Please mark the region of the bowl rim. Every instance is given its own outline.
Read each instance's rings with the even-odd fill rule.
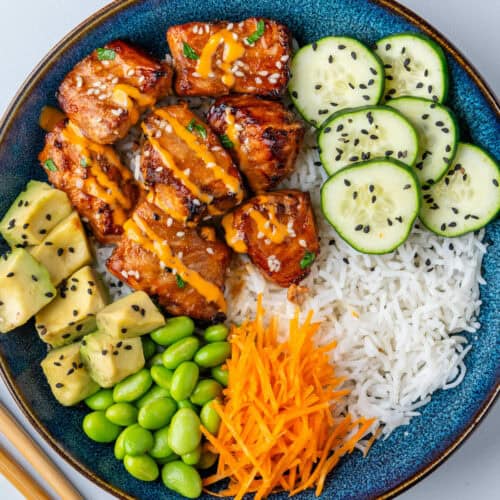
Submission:
[[[25,101],[32,90],[46,73],[58,61],[58,56],[83,37],[95,27],[101,24],[113,15],[134,4],[143,2],[145,0],[114,0],[89,16],[74,28],[50,49],[25,79],[0,118],[0,146],[11,127],[21,106]],[[134,497],[104,480],[74,457],[51,435],[35,414],[18,387],[4,356],[0,353],[0,375],[17,405],[36,431],[53,450],[77,471],[104,490],[120,499],[134,500]],[[474,65],[437,29],[408,7],[402,5],[395,0],[369,0],[370,2],[402,17],[437,42],[449,52],[479,88],[481,92],[498,117],[500,117],[500,105],[494,93]],[[461,446],[477,427],[494,405],[500,393],[500,381],[498,381],[483,402],[462,433],[439,455],[428,465],[422,467],[411,476],[378,497],[385,500],[397,496],[422,480],[446,460]]]

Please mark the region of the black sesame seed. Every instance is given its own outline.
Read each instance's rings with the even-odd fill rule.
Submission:
[[[57,254],[59,257],[63,255],[64,251],[64,249],[62,248],[58,248],[57,250]]]
[[[122,346],[123,342],[121,341],[119,341],[116,345],[117,348],[120,348]]]
[[[345,127],[341,124],[339,124],[336,129],[337,132],[341,132],[344,128]]]
[[[376,71],[373,67],[370,67],[369,69],[372,74],[374,75],[378,75],[377,69]]]
[[[138,305],[134,304],[132,306],[131,304],[131,308],[136,312],[139,312],[140,311],[140,307]]]
[[[405,190],[410,189],[411,187],[411,185],[410,184],[406,184],[403,188]]]
[[[333,63],[333,57],[334,56],[330,55],[329,54],[328,61],[330,64]]]
[[[41,229],[40,231],[39,229],[39,234],[42,234],[43,235],[47,233],[47,230],[45,229]]]
[[[127,332],[127,328],[121,328],[121,333],[124,334]]]
[[[375,188],[374,185],[369,185],[369,192],[372,193],[373,193]]]
[[[349,159],[349,161],[355,162],[359,160],[359,157],[355,155],[353,157],[352,155]]]
[[[367,160],[369,159],[371,155],[370,152],[362,152],[361,156],[362,160]]]
[[[447,224],[443,223],[440,228],[443,232],[446,228],[446,225]]]
[[[64,339],[66,339],[70,337],[72,335],[69,333],[65,333],[67,334],[63,334],[62,337]]]
[[[124,346],[124,349],[127,350],[132,350],[132,345],[131,345],[128,344]]]
[[[330,102],[330,105],[333,107],[337,107],[338,105],[338,103],[334,102]]]
[[[119,353],[119,351],[116,350],[111,353],[115,356],[117,356]]]
[[[298,98],[298,93],[296,91],[292,91],[291,93],[292,97],[297,98]]]
[[[367,85],[366,85],[362,83],[362,84],[359,85],[359,88],[363,89],[367,89]]]
[[[15,219],[11,219],[8,223],[8,229],[11,229],[15,227],[16,221]]]
[[[60,367],[62,366],[60,362],[56,361],[53,363],[54,365]]]
[[[144,317],[146,312],[144,308],[141,308],[140,312],[141,316],[142,316]]]
[[[358,192],[356,191],[354,191],[352,195],[352,198],[355,200],[357,197],[358,196]]]
[[[70,368],[67,372],[66,375],[70,375],[75,372],[74,368]]]
[[[318,45],[315,41],[312,45],[312,48],[315,52],[317,49]]]
[[[375,203],[377,198],[376,199],[376,195],[373,195],[371,199],[371,202],[374,203]]]
[[[71,247],[71,245],[68,249],[69,252],[71,253],[75,253],[75,251],[74,247]]]
[[[351,184],[351,183],[348,179],[344,179],[344,183],[346,186],[350,186]]]
[[[342,259],[345,264],[349,264],[349,262],[348,258],[345,257]]]
[[[387,220],[388,225],[391,226],[393,225],[393,223],[391,219],[389,217]]]
[[[10,272],[5,276],[8,278],[12,277],[14,276],[14,272]]]
[[[441,129],[443,133],[449,133],[449,129],[445,127]]]
[[[63,384],[59,382],[60,383],[56,383],[55,386],[56,388],[60,388],[64,387],[64,384]]]
[[[46,246],[51,246],[54,244],[52,243],[53,242],[47,241],[43,244]]]
[[[329,113],[328,109],[322,109],[318,111],[318,114],[321,115],[327,114]]]
[[[370,139],[374,140],[378,140],[380,138],[377,136],[378,135],[372,134],[370,135]]]
[[[385,50],[387,51],[391,49],[391,44],[389,43],[388,42],[385,46]]]
[[[497,179],[492,179],[492,182],[495,187],[499,187],[499,183]]]
[[[430,259],[426,259],[425,263],[428,267],[431,263],[431,260]]]
[[[37,276],[33,275],[31,277],[34,282],[37,282],[38,280]]]
[[[103,356],[107,355],[108,351],[109,350],[103,349],[101,352],[101,353]]]
[[[416,88],[421,89],[419,88],[423,88],[424,84],[422,82],[418,82],[416,85]]]
[[[398,216],[394,218],[399,222],[402,223],[403,220],[401,216]]]
[[[451,242],[449,245],[449,250],[453,251],[454,250],[454,246]]]
[[[371,226],[368,225],[364,226],[363,231],[365,234],[369,233],[370,229],[370,227]]]
[[[343,50],[347,47],[345,45],[341,44],[339,46],[338,44],[338,48],[339,50]]]
[[[83,325],[81,324],[79,325],[77,325],[76,330],[76,331],[80,332],[83,328]]]
[[[327,127],[324,129],[324,133],[327,133],[331,132],[332,128],[331,130],[331,127]]]
[[[358,145],[360,141],[359,138],[356,138],[354,141],[354,146],[357,146]]]
[[[316,90],[318,90],[322,88],[322,85],[320,84],[316,84],[315,87]]]
[[[355,226],[355,231],[359,231],[363,229],[363,225],[359,224]]]
[[[385,153],[386,156],[390,156],[393,155],[394,152],[391,150],[387,150]]]
[[[445,151],[448,152],[452,151],[451,150],[451,146],[450,145],[446,145]]]
[[[448,177],[446,177],[444,181],[446,185],[449,185],[450,181]]]
[[[355,89],[355,86],[350,82],[349,81],[348,85],[351,89]]]
[[[88,294],[91,295],[93,294],[93,292],[91,288],[88,288],[87,291]]]

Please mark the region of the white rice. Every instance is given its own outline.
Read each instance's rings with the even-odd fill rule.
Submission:
[[[416,224],[408,240],[392,254],[377,256],[359,254],[345,243],[324,219],[320,209],[320,187],[326,177],[319,163],[314,130],[308,130],[294,173],[281,187],[297,188],[310,193],[317,219],[321,241],[321,253],[312,267],[311,275],[301,284],[308,287],[309,293],[302,307],[303,314],[310,310],[315,311],[315,319],[322,322],[318,343],[326,343],[337,339],[338,345],[332,354],[332,359],[340,374],[346,376],[351,393],[342,411],[348,411],[354,416],[376,417],[382,426],[382,436],[387,436],[399,426],[408,424],[412,417],[419,415],[419,408],[429,402],[435,390],[453,388],[461,382],[466,370],[462,359],[471,348],[465,335],[458,332],[475,332],[480,326],[476,319],[480,307],[479,284],[484,283],[480,273],[482,258],[487,249],[482,242],[483,232],[452,239],[439,237]],[[266,281],[246,257],[239,256],[234,259],[227,285],[228,319],[235,323],[255,315],[257,295],[262,292],[267,314],[280,316],[284,325],[295,312],[295,305],[287,301],[287,291]],[[139,131],[136,127],[118,147],[123,159],[139,179]],[[99,267],[109,285],[113,297],[118,298],[131,291],[105,271],[105,261],[112,247],[97,247]],[[190,106],[202,116],[211,102],[195,98],[187,100]],[[167,98],[163,104],[175,103],[177,98]]]

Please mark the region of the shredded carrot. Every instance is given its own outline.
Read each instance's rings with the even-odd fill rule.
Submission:
[[[351,415],[337,417],[335,410],[344,407],[344,398],[350,392],[340,387],[345,379],[336,376],[334,366],[330,363],[328,354],[337,344],[316,347],[313,339],[320,325],[312,322],[312,312],[301,325],[298,312],[290,322],[288,340],[283,343],[278,342],[278,319],[274,318],[266,326],[261,297],[259,297],[256,318],[232,327],[229,339],[232,346],[232,357],[227,362],[229,385],[224,391],[224,402],[214,402],[213,407],[221,418],[221,426],[216,437],[202,427],[202,431],[208,440],[210,449],[220,455],[216,473],[204,480],[205,491],[219,497],[234,496],[237,500],[252,492],[257,500],[277,491],[286,491],[293,495],[308,488],[315,487],[317,497],[321,494],[326,477],[344,455],[353,451],[357,443],[369,434],[375,419],[353,419]],[[213,492],[207,487],[224,480],[230,480],[223,491]],[[369,447],[376,437],[375,433],[368,442]]]

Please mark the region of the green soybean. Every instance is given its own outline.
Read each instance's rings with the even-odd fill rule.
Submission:
[[[147,429],[156,430],[168,425],[173,416],[177,410],[177,405],[173,399],[169,398],[162,398],[151,401],[139,410],[138,418],[138,422],[143,428]]]
[[[200,443],[200,445],[192,451],[182,455],[181,460],[186,464],[196,466],[199,461],[201,457],[202,448]]]
[[[134,477],[142,481],[155,481],[159,476],[159,469],[155,461],[147,455],[135,456],[126,455],[124,458],[124,465],[127,471]]]
[[[212,406],[213,400],[211,400],[203,405],[200,414],[200,418],[201,422],[210,433],[216,435],[219,429],[221,421],[220,417]]]
[[[150,370],[151,376],[156,383],[158,385],[166,389],[170,390],[170,387],[173,375],[173,371],[166,368],[162,365],[156,365],[152,366]]]
[[[192,410],[188,408],[184,408],[177,411],[171,421],[168,433],[168,443],[170,447],[176,454],[181,455],[193,451],[199,444],[201,440],[200,420],[197,414]]]
[[[157,366],[163,366],[162,353],[156,353],[155,355],[148,360],[147,365],[148,367]]]
[[[207,469],[213,466],[217,460],[218,456],[219,455],[215,454],[208,450],[204,449],[205,450],[202,450],[201,456],[197,464],[196,465],[198,469],[203,469],[201,470]]]
[[[116,385],[113,391],[113,398],[115,402],[131,402],[139,398],[146,393],[153,383],[149,370],[145,368],[131,375],[120,382]]]
[[[137,420],[138,412],[137,408],[132,405],[128,403],[116,403],[108,408],[105,414],[107,419],[111,422],[117,425],[122,426],[128,426],[134,424]]]
[[[210,343],[213,342],[223,341],[227,338],[229,331],[227,327],[223,324],[217,324],[211,326],[206,329],[203,336],[206,341]]]
[[[186,400],[179,401],[177,402],[178,406],[179,409],[184,408],[189,408],[196,412],[197,413],[199,413],[199,408],[194,405],[189,399],[184,399]]]
[[[178,316],[167,320],[165,325],[156,330],[150,334],[152,339],[158,344],[164,346],[170,345],[186,337],[190,336],[194,333],[195,327],[193,320],[186,316]]]
[[[155,459],[158,464],[163,465],[170,462],[178,460],[180,460],[180,458],[177,454],[173,453],[173,454],[167,457],[163,458],[157,458]]]
[[[181,461],[174,461],[164,465],[161,474],[164,485],[168,488],[187,498],[193,499],[199,497],[202,491],[202,483],[201,478],[197,470],[192,466],[186,464]]]
[[[151,338],[147,336],[142,336],[141,339],[143,350],[144,356],[146,360],[147,360],[153,356],[156,352],[156,345]]]
[[[180,364],[176,369],[172,377],[170,391],[172,397],[177,401],[181,401],[189,398],[198,381],[199,375],[199,368],[197,364],[191,361],[187,361]]]
[[[124,429],[119,435],[116,440],[114,446],[114,455],[117,460],[123,460],[124,457],[126,453],[125,452],[123,441],[124,441],[124,436],[127,429]]]
[[[193,336],[190,336],[182,339],[176,342],[166,349],[163,354],[163,363],[166,368],[173,370],[175,370],[182,362],[191,360],[199,349],[200,343],[199,339]]]
[[[230,343],[223,341],[219,342],[214,342],[206,345],[199,349],[194,358],[195,362],[201,367],[210,368],[220,365],[229,357],[231,350]]]
[[[139,424],[135,424],[125,429],[123,439],[123,448],[126,455],[138,456],[148,452],[153,447],[154,443],[153,435],[149,430],[142,428]]]
[[[212,378],[216,380],[218,382],[225,387],[227,387],[229,382],[229,373],[227,369],[226,368],[222,368],[222,365],[218,366],[211,369],[211,374]]]
[[[191,402],[199,406],[202,406],[206,403],[218,397],[222,392],[223,388],[219,383],[212,379],[205,379],[200,381],[199,381],[192,394],[190,398]]]
[[[157,459],[161,459],[169,457],[173,455],[176,456],[173,451],[168,444],[168,426],[158,430],[154,434],[154,444],[149,453],[153,458]]]
[[[134,403],[139,408],[141,408],[151,401],[161,398],[170,396],[170,392],[166,389],[155,384],[150,390]]]
[[[84,400],[86,404],[90,409],[95,410],[105,410],[109,407],[114,403],[113,398],[113,389],[101,389],[96,393],[89,397]]]
[[[104,411],[100,410],[89,413],[85,416],[83,420],[82,426],[85,433],[90,439],[100,443],[109,443],[115,440],[120,432],[120,427],[107,419]]]

